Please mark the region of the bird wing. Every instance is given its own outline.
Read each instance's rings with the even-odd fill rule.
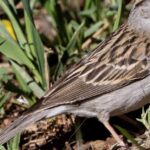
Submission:
[[[99,96],[118,89],[131,83],[135,81],[143,78],[149,75],[149,65],[148,60],[150,53],[150,43],[149,39],[145,38],[142,36],[135,33],[133,29],[129,28],[127,24],[125,24],[115,32],[106,40],[100,44],[100,45],[84,58],[64,75],[58,82],[43,98],[42,105],[38,106],[42,108],[53,107],[58,105],[67,104],[77,103],[87,100],[91,99],[94,97]]]

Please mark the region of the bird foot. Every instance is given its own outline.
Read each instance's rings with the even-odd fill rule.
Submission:
[[[114,144],[111,148],[110,150],[129,150],[128,146],[127,145],[126,146],[124,142],[119,144],[118,143]]]

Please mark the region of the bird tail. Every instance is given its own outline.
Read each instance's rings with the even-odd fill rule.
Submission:
[[[4,144],[5,143],[13,137],[18,133],[21,133],[28,125],[33,123],[45,117],[45,113],[41,112],[43,113],[40,112],[36,112],[32,114],[27,114],[23,115],[17,119],[17,120],[12,123],[1,132],[0,133],[0,144]]]
[[[0,133],[0,144],[4,144],[5,143],[13,137],[18,133],[21,133],[27,126],[40,120],[43,118],[48,118],[64,113],[68,112],[68,110],[72,109],[72,107],[68,105],[66,106],[61,105],[63,106],[59,106],[51,108],[43,109],[36,111],[30,111],[33,109],[29,109],[29,111],[25,114],[24,114],[11,124],[7,127],[1,132]]]

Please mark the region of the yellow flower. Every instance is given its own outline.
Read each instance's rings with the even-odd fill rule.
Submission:
[[[2,23],[5,27],[8,32],[12,37],[15,41],[16,39],[16,38],[14,30],[10,21],[6,19],[2,19],[1,21]]]

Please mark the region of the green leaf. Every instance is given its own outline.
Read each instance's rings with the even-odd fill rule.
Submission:
[[[5,38],[5,34],[2,34],[5,32],[1,32],[2,31],[0,27],[0,30],[0,52],[6,56],[9,60],[13,60],[18,63],[22,65],[24,65],[28,67],[31,71],[36,76],[39,81],[41,81],[41,77],[31,61],[30,60],[26,55],[25,53],[19,46],[12,38],[7,38],[7,35]]]
[[[6,40],[6,36],[5,38],[0,35],[0,52],[4,54],[4,55],[10,59],[11,59],[19,63],[19,64],[23,64],[30,68],[30,69],[34,70],[35,68],[32,63],[28,58],[23,51],[17,44],[16,42],[15,44],[15,41],[7,39]]]
[[[38,69],[42,79],[42,87],[45,88],[46,88],[46,85],[45,70],[44,53],[44,48],[41,40],[39,35],[38,34],[38,33],[35,28],[32,20],[31,9],[30,11],[29,1],[27,0],[22,0],[24,7],[25,19],[26,29],[28,37],[28,41],[31,45],[32,55],[33,53],[35,57],[37,62]]]
[[[23,49],[26,49],[26,51],[25,51],[30,59],[33,59],[32,55],[30,53],[30,49],[27,43],[27,41],[24,35],[19,23],[17,19],[18,18],[14,16],[16,15],[17,16],[17,14],[14,14],[16,13],[11,11],[12,9],[11,10],[10,5],[8,1],[9,0],[0,0],[0,5],[9,18],[11,22],[16,35],[18,41],[20,45]]]
[[[87,16],[88,17],[93,15],[93,14],[96,10],[96,8],[92,8],[90,9],[84,10],[80,12],[80,15],[83,16]]]
[[[98,30],[102,24],[102,21],[100,21],[98,22],[93,25],[91,25],[91,27],[84,32],[84,38],[86,38]]]
[[[10,93],[6,93],[6,94],[0,97],[0,107],[2,107],[6,101],[10,98]]]
[[[76,31],[74,33],[68,44],[66,48],[66,51],[70,52],[69,53],[70,56],[72,53],[71,51],[77,42],[79,34],[83,28],[85,23],[85,21],[83,21]]]
[[[21,90],[28,95],[30,92],[31,94],[31,90],[28,85],[25,81],[23,77],[22,78],[20,71],[19,73],[17,69],[16,71],[16,68],[12,65],[13,70],[20,85]]]
[[[140,149],[138,150],[146,150],[141,146],[139,145],[131,134],[127,132],[128,131],[123,128],[117,125],[114,126],[126,137],[126,138],[132,142],[132,144],[133,144],[138,148]]]
[[[92,1],[90,0],[86,0],[84,5],[84,9],[86,9],[90,8],[90,7],[92,3]]]
[[[38,0],[34,0],[30,1],[31,10],[33,8],[35,4]]]
[[[1,89],[3,85],[4,87],[4,82],[6,84],[8,81],[12,79],[12,77],[9,73],[8,75],[8,70],[6,68],[2,67],[0,69],[0,87]],[[1,94],[1,90],[0,92]]]
[[[17,135],[7,143],[7,149],[10,150],[19,150],[20,136],[20,134]],[[9,134],[9,133],[8,132],[8,134]]]
[[[60,44],[63,46],[65,46],[68,42],[69,38],[68,40],[68,35],[66,25],[67,23],[64,16],[63,15],[63,11],[61,5],[58,1],[59,0],[51,0],[49,4],[50,11],[49,12],[52,16],[55,23],[55,25],[58,31],[59,37],[58,35],[59,40],[58,38]]]
[[[123,2],[122,0],[118,0],[118,2],[119,6],[116,20],[114,25],[113,30],[114,32],[117,28],[118,29],[120,22],[122,10]]]
[[[0,150],[6,150],[4,146],[0,145]]]
[[[148,131],[150,128],[150,107],[145,111],[143,106],[142,111],[141,118],[137,118],[137,120],[143,124]]]
[[[14,0],[8,0],[8,1],[11,6],[12,9],[13,7],[13,11],[16,13],[17,12],[16,9]]]
[[[16,63],[12,61],[11,62],[16,71],[21,74],[22,77],[31,90],[34,94],[36,96],[39,98],[40,98],[44,95],[45,91],[44,92],[41,88],[33,79],[24,69],[25,68],[23,68]]]

